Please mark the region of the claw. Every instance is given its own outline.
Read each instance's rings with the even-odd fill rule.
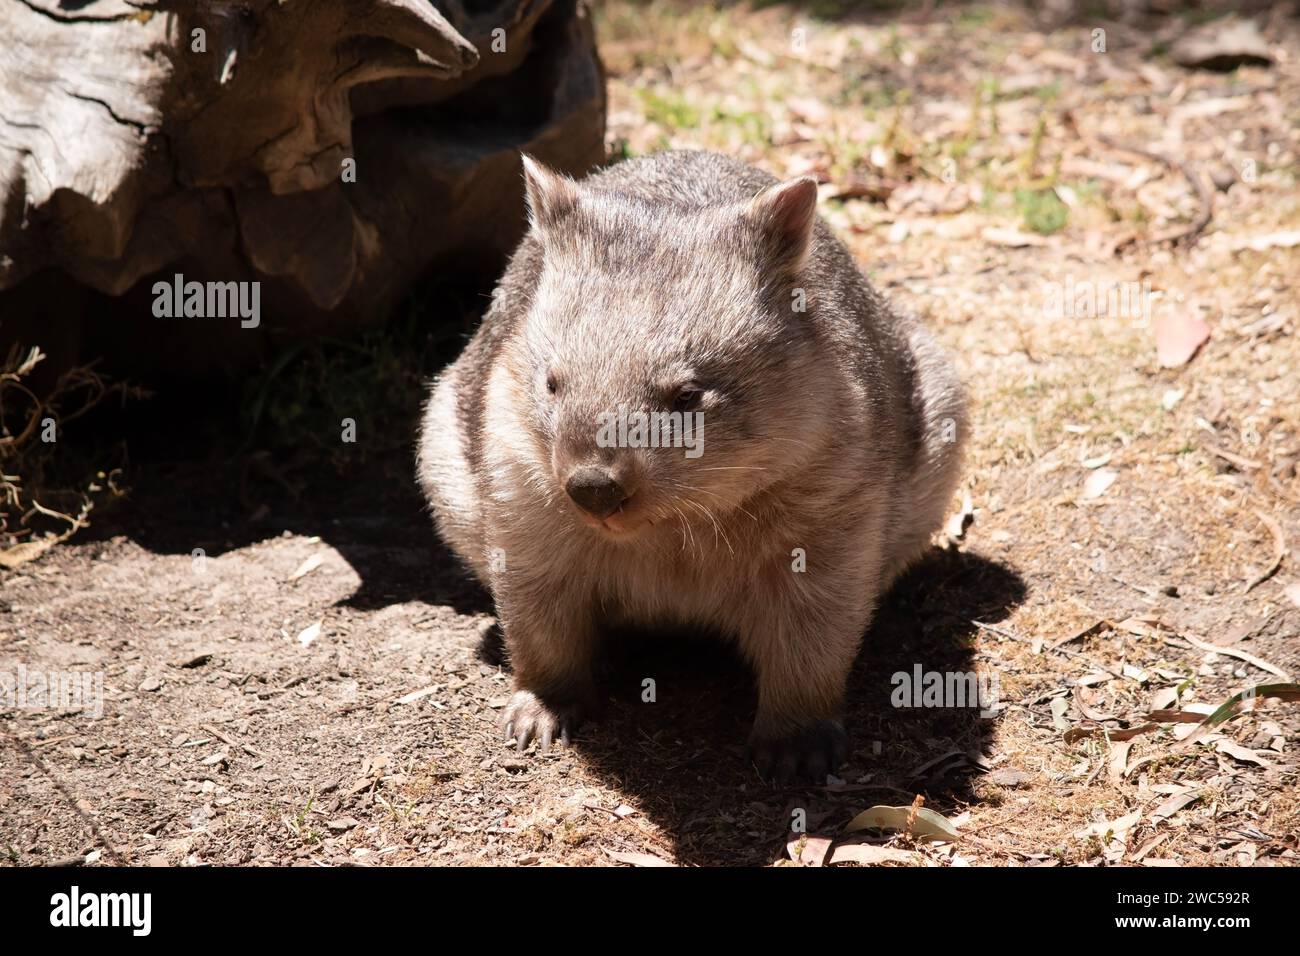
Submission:
[[[839,721],[821,720],[802,730],[779,737],[757,736],[750,738],[749,757],[762,777],[779,784],[787,783],[797,779],[811,780],[820,783],[847,757],[847,736]]]
[[[550,704],[529,691],[518,691],[511,699],[502,718],[505,742],[514,740],[518,750],[523,753],[535,739],[538,744],[538,752],[546,753],[558,742],[565,747],[571,746],[571,736],[579,721],[582,708],[576,704],[561,706]]]

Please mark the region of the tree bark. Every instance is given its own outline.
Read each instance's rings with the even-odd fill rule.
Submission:
[[[197,281],[259,280],[269,321],[260,337],[275,340],[381,321],[418,276],[450,267],[492,272],[522,232],[522,189],[517,153],[522,150],[577,175],[603,160],[605,93],[586,4],[575,0],[500,0],[496,4],[402,0],[136,0],[0,0],[0,212],[0,290],[9,290],[51,268],[117,300],[108,307],[135,335],[197,337],[197,352],[207,353],[225,332],[185,326],[160,331],[149,310],[148,285],[177,271]]]

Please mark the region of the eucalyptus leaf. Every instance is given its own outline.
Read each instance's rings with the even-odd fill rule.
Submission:
[[[867,829],[892,830],[908,833],[908,820],[911,815],[915,815],[910,835],[919,839],[932,840],[957,841],[959,834],[955,827],[942,815],[925,808],[874,806],[856,816],[846,827],[846,832],[854,832]]]

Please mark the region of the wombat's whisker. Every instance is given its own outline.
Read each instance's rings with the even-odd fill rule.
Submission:
[[[715,533],[715,546],[717,545],[719,533],[726,545],[730,554],[734,559],[735,553],[731,543],[728,537],[716,518],[708,508],[700,503],[688,497],[683,497],[683,501],[687,504],[692,506],[704,513],[712,523]]]
[[[690,533],[691,551],[694,554],[695,546],[693,532],[690,532],[689,522],[684,513],[678,508],[674,506],[673,510],[678,516],[680,520],[682,531],[682,550],[685,551],[687,546],[687,534]]]
[[[672,486],[675,490],[684,490],[693,491],[709,495],[718,500],[722,505],[740,512],[744,514],[752,520],[758,522],[758,518],[742,506],[733,502],[719,494],[711,490],[683,483],[677,483]]]

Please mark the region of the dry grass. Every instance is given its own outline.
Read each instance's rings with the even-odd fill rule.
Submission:
[[[84,527],[96,502],[119,495],[117,469],[96,470],[70,455],[59,459],[65,427],[110,398],[144,398],[146,393],[125,383],[108,381],[91,366],[68,368],[43,389],[33,381],[34,373],[46,357],[39,348],[14,345],[0,365],[0,568],[13,568],[40,556]]]

